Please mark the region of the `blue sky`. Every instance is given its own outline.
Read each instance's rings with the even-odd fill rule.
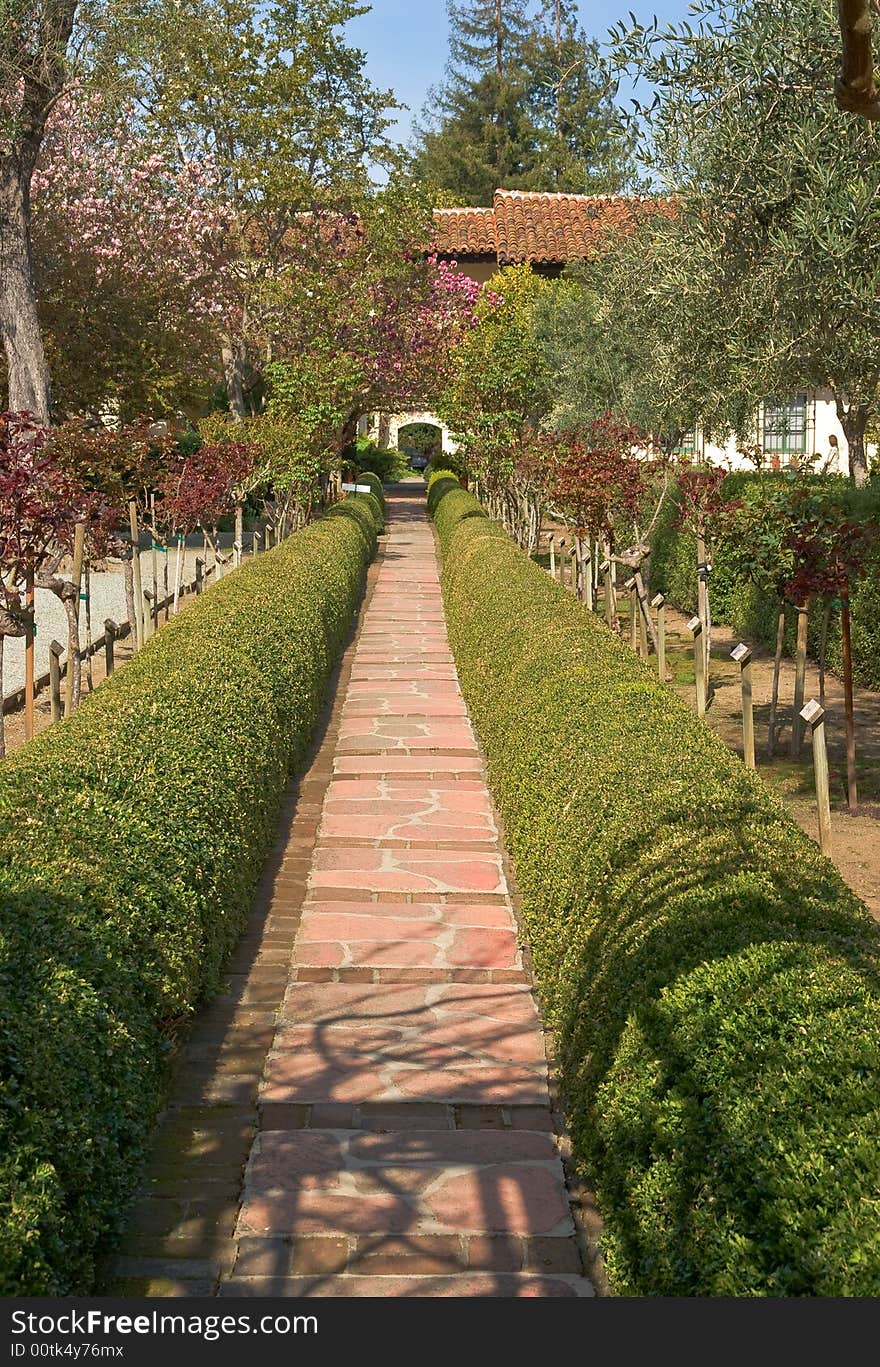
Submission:
[[[374,0],[371,12],[352,22],[349,27],[350,40],[366,52],[368,73],[377,86],[393,89],[398,100],[409,106],[409,111],[399,117],[398,135],[401,141],[408,141],[412,118],[421,111],[430,87],[442,79],[447,56],[446,0]],[[640,21],[647,22],[656,14],[661,21],[673,21],[686,17],[689,0],[582,0],[579,6],[581,22],[587,33],[603,41],[609,27],[632,11]]]

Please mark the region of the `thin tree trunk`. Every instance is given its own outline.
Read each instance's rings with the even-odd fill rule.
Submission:
[[[841,617],[841,629],[846,730],[847,795],[849,811],[855,811],[858,805],[853,686],[850,608],[849,599],[845,596],[842,600]]]
[[[778,712],[779,684],[782,656],[784,643],[785,621],[785,605],[783,600],[780,606],[780,611],[778,621],[770,713],[768,727],[768,757],[773,758],[775,751],[777,710]]]
[[[87,653],[86,658],[87,684],[90,693],[94,690],[92,656],[91,647],[92,643],[91,624],[91,562],[89,557],[85,563],[84,571],[85,585],[85,606],[86,640]]]
[[[836,405],[839,419],[843,428],[848,447],[849,474],[851,479],[858,488],[864,486],[867,481],[867,461],[865,435],[870,411],[866,405],[850,404],[848,408],[836,397]]]
[[[804,704],[807,649],[808,605],[798,605],[795,685],[792,718],[791,745],[791,755],[794,760],[801,757],[803,731],[804,724],[800,714]]]
[[[823,609],[820,638],[819,665],[819,698],[820,704],[824,709],[825,705],[826,677],[827,647],[828,635],[832,605],[831,600],[826,600]]]
[[[221,344],[221,355],[227,390],[229,411],[236,422],[243,421],[246,414],[246,407],[244,381],[244,343],[225,334]]]
[[[65,593],[62,599],[68,623],[68,669],[71,673],[70,687],[66,700],[65,715],[71,715],[79,705],[81,697],[81,671],[78,594]]]
[[[6,358],[8,385],[8,408],[12,411],[28,411],[42,424],[48,425],[50,418],[50,380],[38,316],[30,246],[30,209],[29,204],[31,168],[8,155],[0,160],[0,333]]]
[[[185,539],[184,535],[179,535],[178,540],[174,587],[174,594],[173,609],[175,614],[177,613],[179,601],[183,570]]]
[[[133,556],[127,548],[123,553],[123,563],[124,585],[127,618],[129,623],[131,634],[136,647],[137,640],[137,619],[135,613]]]

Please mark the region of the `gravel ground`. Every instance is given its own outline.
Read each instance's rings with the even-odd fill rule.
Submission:
[[[104,635],[104,621],[108,616],[120,624],[127,621],[123,570],[121,565],[111,565],[106,572],[92,573],[90,587],[92,640]],[[54,639],[66,644],[67,636],[66,617],[62,603],[50,591],[37,589],[35,597],[35,673],[38,678],[49,670],[49,643]],[[3,697],[7,696],[24,685],[24,639],[6,637],[4,644],[3,677]],[[186,548],[183,582],[192,582],[195,574],[195,558],[201,554],[201,547],[193,545]],[[152,591],[153,576],[151,551],[141,551],[141,568],[143,587]],[[169,587],[172,592],[176,563],[176,551],[168,554]],[[159,598],[164,597],[163,578],[163,556],[158,554]],[[81,602],[80,625],[83,648],[86,643],[85,620],[85,604]]]

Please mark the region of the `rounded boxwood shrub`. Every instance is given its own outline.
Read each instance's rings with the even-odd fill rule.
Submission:
[[[483,746],[515,869],[544,1008],[556,1033],[563,1090],[579,1168],[597,1192],[605,1223],[602,1241],[614,1289],[621,1294],[757,1296],[880,1295],[880,934],[863,906],[763,784],[604,625],[521,553],[456,482],[438,471],[428,493],[443,551],[443,587],[450,638],[465,696]]]
[[[127,1200],[139,1181],[144,1143],[163,1093],[163,1064],[177,1028],[220,983],[224,962],[242,927],[289,774],[302,759],[322,706],[327,682],[349,631],[383,519],[373,495],[345,500],[321,520],[244,565],[187,607],[64,721],[0,764],[0,1294],[67,1294],[89,1290],[96,1258],[120,1224]]]

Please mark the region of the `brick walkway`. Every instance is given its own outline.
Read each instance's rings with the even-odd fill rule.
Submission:
[[[355,646],[350,650],[323,745],[298,793],[236,964],[228,996],[210,1007],[196,1029],[160,1132],[148,1185],[115,1270],[114,1289],[136,1294],[380,1296],[548,1296],[593,1294],[581,1265],[550,1109],[544,1041],[520,953],[492,806],[446,638],[434,541],[421,491],[389,496],[389,534]]]

